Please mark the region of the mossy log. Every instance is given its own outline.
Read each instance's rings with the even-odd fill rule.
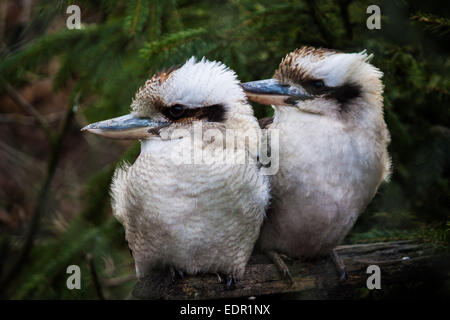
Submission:
[[[366,281],[371,274],[366,272],[369,265],[376,265],[380,267],[381,275],[381,287],[405,282],[418,281],[425,281],[429,274],[442,271],[442,277],[450,265],[448,257],[437,252],[431,246],[410,241],[397,241],[390,242],[350,245],[344,245],[336,248],[336,252],[344,263],[347,271],[347,279],[343,281],[339,280],[339,275],[331,257],[312,261],[286,261],[294,280],[292,284],[281,276],[276,267],[265,257],[261,255],[252,256],[244,276],[232,289],[227,289],[224,284],[219,282],[217,275],[208,274],[193,276],[187,276],[173,284],[164,297],[166,299],[208,299],[239,298],[280,294],[295,293],[295,298],[322,299],[346,299],[353,297],[355,290],[360,288],[367,290]],[[136,284],[133,291],[133,296],[138,299],[145,299],[149,296],[148,287],[144,278]]]

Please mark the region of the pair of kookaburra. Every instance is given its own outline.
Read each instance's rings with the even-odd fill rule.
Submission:
[[[282,258],[308,259],[327,255],[342,241],[375,194],[380,184],[390,175],[390,160],[387,150],[389,135],[383,116],[382,73],[367,61],[371,58],[365,53],[346,53],[320,48],[304,47],[288,54],[282,61],[272,79],[241,83],[234,72],[221,63],[191,58],[183,66],[158,73],[141,87],[132,102],[130,115],[94,123],[82,129],[93,133],[114,138],[141,140],[141,153],[133,165],[124,165],[116,170],[111,187],[113,213],[124,226],[139,278],[149,277],[155,288],[165,288],[172,278],[181,274],[213,273],[226,276],[227,286],[243,276],[249,258],[255,248],[267,254],[285,274],[290,275]],[[278,171],[270,176],[264,174],[265,166],[259,161],[261,148],[251,148],[251,144],[268,141],[269,133],[278,130],[278,139],[271,139],[272,150],[278,150]],[[261,128],[247,99],[274,107],[274,118]],[[192,154],[201,153],[204,161],[180,163],[173,159],[188,148]],[[244,155],[244,162],[222,161],[223,151]],[[251,130],[244,143],[228,144]],[[220,133],[212,138],[208,130]],[[196,125],[201,127],[200,134],[195,134]]]

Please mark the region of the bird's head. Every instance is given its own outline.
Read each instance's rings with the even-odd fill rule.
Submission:
[[[119,139],[144,139],[159,138],[162,132],[167,137],[176,129],[189,128],[194,121],[202,121],[204,127],[225,127],[241,116],[253,116],[252,109],[246,102],[246,96],[234,72],[221,63],[213,61],[209,61],[204,58],[197,62],[193,57],[180,67],[174,67],[156,74],[141,87],[136,94],[131,104],[131,112],[127,115],[94,123],[87,126],[81,130],[108,137]]]
[[[358,53],[343,53],[321,48],[303,47],[288,54],[281,62],[272,79],[249,82],[242,85],[250,100],[264,104],[274,105],[275,108],[293,107],[297,111],[316,115],[333,117],[339,119],[364,118],[364,112],[382,114],[382,96],[383,86],[381,80],[382,72],[368,62],[371,57],[364,52]]]

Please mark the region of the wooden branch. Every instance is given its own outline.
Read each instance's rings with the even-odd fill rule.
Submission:
[[[244,276],[236,285],[235,289],[230,290],[226,289],[223,283],[219,283],[216,275],[209,274],[194,276],[188,276],[172,285],[164,299],[209,299],[232,298],[269,295],[294,292],[301,293],[302,297],[323,299],[350,298],[356,288],[366,288],[366,281],[369,276],[366,272],[369,265],[378,265],[381,270],[381,279],[382,286],[393,284],[408,280],[424,278],[427,266],[435,260],[446,261],[447,267],[442,272],[448,269],[448,260],[434,254],[431,247],[410,241],[390,242],[341,246],[336,248],[336,251],[345,264],[348,275],[346,281],[339,281],[339,275],[331,257],[309,262],[291,261],[286,261],[294,279],[292,286],[287,280],[282,278],[276,267],[263,256],[259,255],[252,256]],[[145,279],[137,282],[133,291],[133,297],[140,299],[145,299],[150,296]]]

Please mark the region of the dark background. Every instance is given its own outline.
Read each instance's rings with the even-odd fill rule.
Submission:
[[[392,138],[389,150],[393,160],[393,174],[390,184],[384,184],[345,242],[359,243],[407,239],[417,240],[445,250],[449,248],[450,185],[449,70],[450,23],[448,1],[273,1],[231,0],[227,1],[145,0],[119,1],[22,1],[4,0],[0,4],[0,290],[3,298],[18,299],[119,299],[128,298],[135,280],[133,262],[124,239],[123,227],[112,217],[108,189],[114,167],[123,160],[134,161],[139,151],[138,143],[113,141],[79,133],[79,129],[88,123],[127,113],[134,92],[151,75],[162,68],[181,63],[193,55],[222,61],[237,72],[242,82],[270,77],[285,54],[303,45],[333,48],[348,52],[367,51],[374,54],[373,64],[384,72],[385,97],[385,116]],[[66,289],[66,267],[72,264],[80,265],[82,272],[82,290]],[[68,30],[66,9],[69,4],[81,6],[81,30]],[[381,30],[368,30],[366,7],[376,3],[381,9]],[[254,105],[257,117],[271,115],[271,107]],[[383,298],[379,293],[375,296],[363,290],[355,294],[354,298]],[[437,295],[448,291],[448,284],[444,284]]]

